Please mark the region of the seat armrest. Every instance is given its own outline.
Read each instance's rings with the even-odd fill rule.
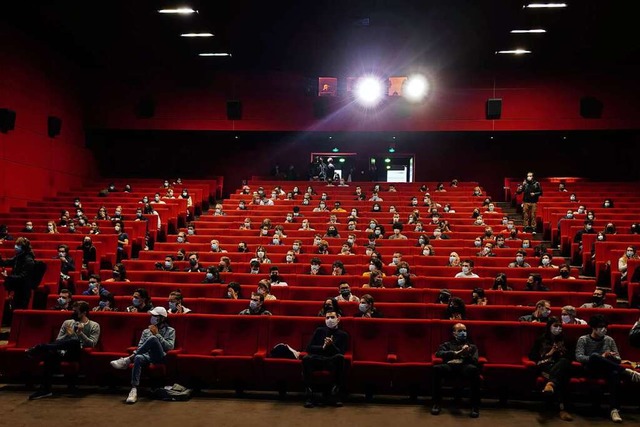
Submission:
[[[392,363],[396,363],[398,358],[396,354],[388,354],[387,358],[387,362]]]
[[[211,355],[216,356],[222,356],[224,354],[224,350],[222,349],[214,349],[211,351]]]

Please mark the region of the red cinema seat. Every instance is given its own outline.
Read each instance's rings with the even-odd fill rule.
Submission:
[[[368,399],[374,394],[387,393],[391,390],[391,361],[389,355],[390,338],[393,333],[390,329],[390,323],[384,319],[376,319],[361,318],[353,320],[351,331],[352,354],[353,358],[348,378],[350,391],[363,391]]]
[[[429,375],[432,364],[431,356],[433,352],[433,343],[439,341],[438,330],[433,323],[427,320],[416,320],[390,319],[386,322],[392,331],[389,359],[391,363],[393,392],[405,393],[415,398],[422,392],[430,392],[431,386]]]

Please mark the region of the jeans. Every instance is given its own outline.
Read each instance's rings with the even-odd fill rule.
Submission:
[[[605,378],[610,396],[610,409],[619,409],[619,386],[624,369],[618,362],[605,358],[598,354],[592,354],[589,359],[589,360],[584,366],[588,373],[593,377],[601,378]]]
[[[480,403],[480,370],[476,365],[468,364],[450,364],[445,363],[433,366],[433,402],[439,404],[442,399],[442,382],[443,378],[456,378],[460,377],[469,381],[471,390],[471,403],[472,407],[477,407]]]
[[[164,360],[166,354],[156,336],[150,336],[142,346],[137,349],[134,357],[131,382],[132,387],[137,387],[140,383],[141,372],[143,367],[153,363],[153,364],[162,363]]]
[[[554,396],[558,403],[566,403],[565,401],[567,385],[570,378],[569,372],[571,368],[571,360],[564,358],[560,358],[559,360],[546,363],[539,366],[540,371],[545,374],[550,382],[554,383],[555,389]]]

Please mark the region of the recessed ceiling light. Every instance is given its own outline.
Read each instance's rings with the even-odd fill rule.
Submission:
[[[546,33],[546,30],[542,29],[530,29],[528,30],[513,30],[510,32],[514,34],[531,33],[535,33],[533,34],[540,33]]]
[[[233,56],[229,53],[200,53],[199,56],[204,57],[230,57]]]
[[[530,3],[523,7],[528,8],[563,8],[567,7],[567,3]]]
[[[528,54],[532,53],[531,51],[522,49],[517,49],[513,50],[502,50],[495,52],[498,54],[513,54],[517,55]]]
[[[197,13],[197,11],[191,8],[188,8],[184,7],[186,8],[182,8],[164,9],[158,10],[159,13],[164,14],[190,14]]]
[[[181,34],[181,37],[188,37],[192,38],[197,37],[211,37],[215,36],[211,33],[204,32],[202,33],[185,33]]]

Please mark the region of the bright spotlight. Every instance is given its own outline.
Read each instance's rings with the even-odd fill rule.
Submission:
[[[429,89],[429,85],[427,80],[424,76],[420,75],[413,75],[408,78],[406,82],[403,90],[403,94],[408,101],[413,102],[418,102],[422,101],[427,94]]]
[[[374,107],[382,101],[385,90],[381,80],[372,76],[359,78],[355,88],[355,95],[358,102],[363,106],[369,108]]]

